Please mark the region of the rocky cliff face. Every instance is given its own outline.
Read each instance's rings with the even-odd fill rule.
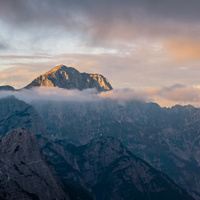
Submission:
[[[178,184],[185,188],[198,199],[200,199],[200,151],[200,110],[191,106],[176,106],[169,109],[160,107],[156,104],[152,103],[146,103],[135,101],[127,102],[122,105],[115,101],[105,100],[107,101],[74,103],[70,102],[63,102],[59,104],[55,104],[51,102],[40,103],[36,102],[35,107],[41,115],[46,125],[48,134],[75,144],[85,144],[94,138],[104,136],[112,136],[118,139],[135,154],[166,174],[172,178]]]
[[[9,131],[18,128],[25,128],[35,134],[40,134],[44,135],[45,133],[45,129],[43,124],[41,118],[35,110],[33,106],[29,105],[24,102],[17,99],[13,96],[8,97],[0,99],[0,138],[1,138]]]
[[[80,72],[75,69],[71,67],[67,67],[63,65],[60,65],[46,73],[38,77],[24,88],[29,89],[33,87],[43,86],[48,87],[58,87],[68,89],[76,89],[83,90],[89,88],[95,88],[99,91],[107,91],[112,90],[112,87],[107,79],[101,75],[97,74],[80,73]]]
[[[86,187],[92,191],[96,198],[96,200],[121,200],[125,199],[146,200],[161,200],[159,199],[174,200],[180,199],[188,200],[193,198],[166,176],[153,168],[148,164],[131,153],[118,141],[111,137],[107,137],[93,140],[86,145],[77,147],[72,145],[66,144],[62,141],[58,141],[52,144],[47,143],[42,149],[46,157],[54,166],[59,175],[65,180]]]
[[[1,199],[14,200],[18,199],[23,200],[35,199],[36,200],[51,200],[49,199],[69,200],[68,195],[64,191],[64,186],[54,171],[46,162],[44,158],[41,154],[35,136],[29,132],[23,129],[19,129],[8,132],[2,140],[0,147],[1,156],[0,171],[0,186],[0,195]]]

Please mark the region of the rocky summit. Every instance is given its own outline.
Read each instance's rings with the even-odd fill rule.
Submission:
[[[81,73],[77,70],[75,68],[64,66],[66,65],[60,65],[58,66],[38,77],[25,87],[26,89],[30,89],[30,88],[42,86],[47,87],[57,87],[67,89],[75,89],[82,90],[90,88],[96,88],[99,92],[112,90],[112,87],[109,82],[108,79],[103,76],[99,74],[95,74]]]

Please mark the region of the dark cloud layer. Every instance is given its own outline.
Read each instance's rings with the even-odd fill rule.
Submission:
[[[42,30],[49,31],[46,29],[61,28],[66,31],[77,31],[87,34],[93,35],[94,39],[118,38],[127,39],[133,38],[139,34],[150,35],[154,34],[159,35],[172,34],[190,34],[197,35],[195,29],[199,30],[199,24],[200,14],[199,10],[200,6],[200,1],[196,0],[145,0],[115,0],[103,1],[85,0],[86,1],[76,0],[73,1],[69,0],[46,0],[42,1],[36,0],[20,0],[16,1],[12,0],[0,0],[0,20],[19,29],[29,30],[36,27],[38,32]]]
[[[6,0],[8,1],[0,0],[1,8],[1,15],[8,18],[18,20],[22,22],[33,20],[38,18],[45,19],[56,19],[58,16],[61,20],[66,19],[65,16],[70,13],[77,15],[81,12],[86,14],[104,18],[111,17],[107,20],[117,17],[115,16],[123,17],[128,19],[132,16],[134,16],[134,12],[139,15],[143,10],[146,15],[151,16],[156,16],[165,18],[169,18],[181,20],[194,20],[198,21],[200,16],[199,10],[200,4],[199,0],[167,0],[169,1],[161,0],[111,0],[107,1],[103,0],[102,1],[86,0],[85,1],[79,0],[57,0],[59,1],[51,0],[47,0],[41,1],[37,0],[33,1],[29,0],[20,0],[16,1],[12,0]]]
[[[5,45],[2,43],[0,43],[0,50],[3,50],[7,48],[6,45]]]
[[[3,41],[0,37],[0,51],[4,51],[8,49],[9,47],[6,41]]]

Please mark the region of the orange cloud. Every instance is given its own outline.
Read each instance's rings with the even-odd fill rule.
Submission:
[[[25,86],[24,83],[28,82],[31,79],[35,78],[37,73],[35,72],[31,72],[29,69],[21,67],[10,67],[12,68],[5,69],[1,71],[0,72],[0,85],[9,85],[13,86],[17,89],[21,88]]]
[[[165,42],[164,41],[164,46],[167,51],[170,55],[172,60],[175,62],[190,61],[199,60],[200,58],[200,41],[199,39],[195,40],[195,38],[193,39],[186,39],[188,38],[182,39],[184,38],[179,39],[175,38],[176,39],[169,40]]]

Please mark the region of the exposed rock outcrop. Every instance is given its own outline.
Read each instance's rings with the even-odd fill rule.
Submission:
[[[37,143],[35,135],[32,134],[24,129],[19,129],[8,132],[2,140],[0,147],[1,156],[0,171],[0,183],[1,187],[0,192],[0,198],[8,200],[17,200],[15,199],[26,200],[32,199],[39,200],[69,200],[68,195],[64,191],[64,186],[61,181],[58,177],[53,169],[46,162],[43,156],[41,155],[39,147]]]
[[[107,91],[112,90],[112,87],[107,79],[103,76],[99,74],[95,74],[81,73],[77,70],[71,67],[68,67],[64,65],[60,65],[38,77],[25,87],[26,89],[30,89],[30,88],[42,86],[49,87],[58,87],[66,89],[75,89],[82,90],[90,88],[96,88],[98,92],[99,91]]]

